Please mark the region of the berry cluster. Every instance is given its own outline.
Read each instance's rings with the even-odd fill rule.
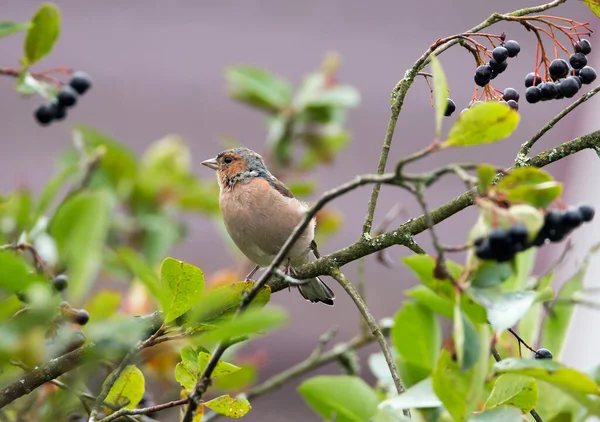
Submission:
[[[518,253],[523,251],[529,247],[528,242],[528,232],[526,227],[522,224],[518,224],[507,229],[501,228],[493,229],[486,238],[479,238],[475,240],[475,253],[478,258],[484,260],[494,260],[500,262],[506,262],[513,258]]]
[[[553,60],[548,68],[549,75],[552,80],[543,82],[542,77],[537,73],[532,72],[526,75],[525,82],[526,91],[525,95],[528,102],[533,104],[542,101],[546,101],[555,99],[570,98],[577,94],[582,85],[593,83],[597,76],[595,69],[587,65],[587,56],[591,51],[591,45],[588,40],[582,39],[574,44],[574,53],[569,57],[569,61],[557,58]]]
[[[561,241],[576,228],[585,222],[589,222],[593,219],[595,212],[594,208],[588,205],[581,206],[563,211],[550,210],[545,216],[544,224],[533,241],[529,242],[527,228],[522,224],[514,225],[508,229],[498,228],[491,230],[487,237],[480,237],[474,241],[475,255],[481,260],[494,260],[498,262],[506,262],[512,259],[516,254],[534,246],[543,246],[547,241],[554,242]]]
[[[36,109],[34,114],[38,123],[43,126],[49,125],[53,121],[59,121],[64,119],[67,114],[67,109],[76,105],[79,97],[89,90],[92,84],[89,76],[82,72],[74,72],[72,77],[68,84],[63,86],[61,90],[57,95],[55,99],[48,104],[42,104]]]
[[[475,72],[474,76],[474,80],[477,85],[483,87],[486,85],[499,74],[503,72],[507,69],[508,63],[507,59],[510,58],[516,57],[520,51],[520,45],[514,40],[507,41],[501,46],[496,47],[492,52],[492,59],[487,63],[478,67]]]
[[[576,228],[585,222],[589,222],[593,219],[595,212],[594,208],[588,205],[582,205],[576,208],[571,208],[565,211],[550,210],[545,216],[543,228],[538,233],[532,244],[534,246],[540,246],[544,244],[548,241],[553,242],[560,242]]]

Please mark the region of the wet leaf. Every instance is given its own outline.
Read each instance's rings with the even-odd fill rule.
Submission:
[[[204,407],[210,408],[217,413],[221,414],[230,418],[240,418],[251,410],[251,406],[248,400],[244,398],[233,398],[227,394],[222,396],[218,397],[204,403]]]

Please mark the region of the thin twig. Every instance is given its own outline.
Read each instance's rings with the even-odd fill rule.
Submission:
[[[405,389],[402,383],[397,367],[386,340],[379,325],[362,299],[351,282],[349,282],[340,270],[334,267],[330,270],[330,274],[344,289],[352,299],[367,323],[370,330],[373,335],[377,340],[382,351],[389,369],[397,391],[400,395]],[[403,414],[411,416],[407,409]]]

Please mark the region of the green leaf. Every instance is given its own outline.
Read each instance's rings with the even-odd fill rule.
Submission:
[[[173,216],[166,212],[164,213],[157,213],[145,214],[138,216],[138,222],[142,230],[145,231],[142,248],[142,253],[149,263],[154,264],[160,261],[169,252],[176,242],[182,238],[184,234],[184,230],[181,222],[176,220]]]
[[[211,409],[217,413],[232,418],[240,418],[242,417],[251,410],[251,406],[248,400],[244,398],[233,398],[228,395],[224,395],[203,403],[204,406]]]
[[[126,190],[130,189],[137,172],[137,159],[135,154],[121,142],[91,127],[83,125],[76,125],[75,130],[75,135],[81,139],[89,152],[96,151],[99,147],[104,150],[98,171],[114,186]]]
[[[240,391],[252,385],[257,378],[257,370],[251,366],[242,366],[238,371],[225,375],[219,377],[214,379],[214,387],[218,390],[222,391],[227,390]]]
[[[492,165],[488,164],[482,164],[477,167],[477,171],[479,184],[478,183],[479,189],[479,193],[484,196],[487,193],[488,189],[491,185],[496,174],[496,167]]]
[[[401,410],[408,409],[431,408],[440,407],[442,403],[433,390],[432,382],[432,378],[426,378],[415,385],[409,388],[402,394],[383,401],[379,404],[378,408],[381,410],[389,410],[399,414]]]
[[[220,360],[217,364],[211,376],[213,378],[229,375],[236,372],[240,370],[240,367]],[[204,352],[199,352],[198,357],[198,363],[199,371],[203,372],[211,358],[211,354]]]
[[[484,383],[488,367],[489,357],[489,345],[490,335],[488,326],[482,325],[477,329],[479,340],[478,359],[476,364],[467,371],[462,371],[447,349],[443,349],[438,360],[433,377],[433,389],[437,396],[443,403],[445,407],[456,421],[464,421],[475,410],[482,395]]]
[[[284,309],[280,308],[268,307],[270,308],[250,308],[239,316],[223,323],[217,326],[215,330],[204,333],[201,338],[205,342],[216,342],[224,340],[268,331],[279,327],[287,322],[288,314]]]
[[[375,415],[379,401],[375,392],[365,381],[358,377],[341,375],[335,376],[327,376],[323,375],[311,378],[303,382],[298,389],[303,398],[314,411],[327,420],[334,420],[338,422],[365,422]]]
[[[506,374],[498,377],[489,396],[485,405],[486,409],[494,408],[499,406],[510,405],[520,408],[523,413],[527,413],[536,406],[538,398],[538,390],[537,383],[534,379],[525,376],[510,374]]]
[[[547,208],[562,192],[562,184],[555,182],[550,174],[538,168],[532,167],[522,167],[514,170],[500,181],[497,186],[497,190],[502,193],[506,194],[510,201],[526,203],[538,208]]]
[[[261,108],[271,111],[277,111],[281,110],[290,104],[292,97],[292,89],[290,84],[286,81],[271,73],[266,70],[254,67],[231,67],[226,70],[225,76],[229,86],[229,94],[234,98],[255,107]]]
[[[28,287],[39,279],[35,275],[31,266],[27,264],[25,260],[12,251],[6,250],[0,250],[0,291],[2,291],[14,293],[27,290]]]
[[[24,50],[25,53],[24,62],[26,66],[34,64],[50,53],[60,34],[60,27],[61,21],[60,12],[57,6],[51,3],[43,3],[38,9],[31,21],[31,26],[26,36]]]
[[[537,300],[530,308],[523,318],[518,322],[517,331],[522,339],[528,344],[538,344],[538,339],[541,332],[542,322],[542,317],[543,305]]]
[[[435,258],[427,255],[412,255],[402,259],[404,263],[408,266],[424,285],[425,285],[435,292],[443,296],[450,297],[450,295],[454,295],[454,289],[449,279],[439,280],[434,277],[434,271],[436,264]],[[446,260],[446,265],[451,275],[455,278],[459,278],[462,272],[463,268],[461,265],[449,260]]]
[[[255,282],[244,282],[232,283],[209,291],[200,301],[189,314],[189,320],[196,322],[207,322],[225,319],[232,316],[238,308],[245,294],[255,286]],[[262,287],[251,303],[249,308],[259,308],[263,307],[269,302],[271,294],[270,287],[266,285]]]
[[[485,412],[478,413],[467,420],[470,422],[521,422],[524,420],[520,410],[514,407],[508,406],[500,407],[484,411]]]
[[[434,367],[441,344],[441,329],[437,320],[432,311],[417,303],[409,302],[405,302],[404,307],[395,315],[394,325],[392,329],[391,336],[394,345],[399,354],[408,362],[417,365],[430,369]]]
[[[496,374],[516,374],[528,376],[539,380],[544,381],[561,388],[584,394],[591,394],[600,395],[600,388],[592,378],[585,374],[574,369],[565,366],[555,361],[549,360],[521,359],[517,358],[508,358],[494,364],[494,370]]]
[[[468,291],[477,301],[487,309],[487,317],[494,330],[500,332],[512,327],[526,314],[536,299],[537,293],[533,291],[513,292],[504,292],[488,289],[479,289],[473,288]]]
[[[573,421],[578,420],[574,417],[581,413],[581,406],[574,398],[563,390],[545,382],[540,381],[538,384],[538,399],[535,408],[538,413],[543,416],[544,421],[560,422],[565,421]],[[558,415],[564,415],[569,414],[572,418],[562,419]]]
[[[143,257],[134,250],[128,247],[123,246],[116,249],[116,253],[119,259],[121,259],[130,272],[141,281],[149,290],[156,300],[162,297],[160,285],[160,280],[156,272],[148,263],[144,261]]]
[[[356,88],[346,85],[335,85],[337,86],[328,87],[317,92],[310,98],[306,100],[305,105],[307,107],[334,107],[349,108],[358,106],[360,102],[360,93]]]
[[[70,280],[68,294],[71,300],[76,303],[83,297],[88,290],[101,265],[103,248],[108,232],[112,211],[113,201],[111,195],[104,191],[84,192],[69,198],[58,210],[50,226],[50,234],[56,241],[60,254],[64,259],[69,269]]]
[[[479,343],[479,339],[475,328],[471,322],[461,311],[459,302],[456,302],[454,310],[453,326],[454,328],[453,335],[457,358],[457,362],[462,371],[468,370],[470,368],[476,363],[479,358],[479,351],[480,347]]]
[[[502,288],[505,291],[521,291],[527,289],[532,283],[532,273],[534,266],[537,252],[537,248],[529,248],[528,250],[518,253],[511,263],[512,265],[512,275],[503,283]],[[527,205],[519,205],[513,207],[530,207]],[[542,226],[543,224],[543,216],[542,218]]]
[[[453,146],[457,147],[472,146],[495,142],[505,138],[511,135],[517,127],[520,119],[519,115],[516,111],[504,104],[496,102],[486,102],[470,109],[461,115],[451,129],[447,140],[443,145],[444,147]]]
[[[474,274],[471,284],[473,287],[482,288],[492,287],[500,284],[507,280],[512,273],[510,264],[506,263],[500,263],[493,261],[483,261],[479,266]]]
[[[596,16],[600,18],[600,1],[598,0],[582,0]]]
[[[400,375],[405,387],[409,388],[430,376],[433,370],[430,368],[408,362],[401,356],[400,356],[395,359],[398,369]],[[389,374],[389,370],[386,363],[386,368]],[[390,376],[391,379],[391,373]],[[395,387],[394,390],[395,393]]]
[[[435,107],[436,134],[437,138],[441,135],[442,121],[446,111],[448,100],[448,88],[445,74],[439,61],[435,55],[430,55],[433,80],[433,88]]]
[[[435,293],[434,291],[423,285],[418,285],[406,291],[405,294],[419,302],[421,305],[426,307],[432,311],[441,315],[449,319],[453,319],[453,305],[450,300]]]
[[[107,319],[115,315],[118,309],[122,297],[122,293],[116,291],[106,290],[101,290],[93,295],[83,307],[95,321]]]
[[[532,185],[528,185],[520,186],[510,190],[507,195],[507,200],[514,202],[520,202],[527,203],[539,208],[546,208],[562,194],[563,187],[562,183],[553,181]]]
[[[126,367],[125,367],[111,388],[104,402],[118,408],[122,408],[123,407],[131,409],[135,408],[141,400],[144,394],[145,388],[145,380],[143,374],[137,367],[131,365]]]
[[[161,278],[160,282],[162,295],[160,299],[162,308],[164,312],[164,319],[165,323],[171,322],[188,311],[201,299],[204,289],[204,275],[200,269],[190,264],[171,258],[166,258],[163,262],[161,268]]]
[[[19,23],[15,22],[5,21],[0,21],[0,38],[2,38],[12,34],[18,32],[30,29],[32,25],[30,22]]]
[[[176,365],[174,373],[176,381],[184,388],[189,392],[193,391],[194,388],[198,381],[199,373],[194,371],[191,367],[183,362],[180,362]]]
[[[424,285],[440,296],[450,301],[451,308],[456,299],[455,290],[450,280],[439,280],[434,277],[435,258],[425,255],[411,255],[411,256],[403,258],[403,262],[408,266]],[[464,313],[475,323],[482,323],[487,321],[485,309],[466,295],[460,295],[461,307]],[[446,259],[446,265],[451,275],[456,279],[460,278],[463,268],[460,264]]]
[[[556,302],[551,307],[551,311],[547,313],[544,321],[542,327],[540,344],[552,351],[557,358],[561,355],[571,321],[575,306],[573,304],[562,302]],[[583,265],[581,269],[562,285],[556,297],[557,300],[567,301],[571,299],[583,289],[583,283],[587,270],[587,266]]]

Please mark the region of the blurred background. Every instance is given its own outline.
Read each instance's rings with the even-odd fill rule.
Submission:
[[[389,93],[408,67],[438,38],[465,31],[495,12],[507,12],[536,3],[532,0],[416,2],[384,0],[375,3],[351,0],[281,2],[276,0],[201,2],[143,0],[90,2],[55,0],[62,12],[62,34],[51,55],[38,65],[38,70],[64,65],[90,73],[95,86],[64,122],[41,128],[31,116],[38,103],[35,99],[15,99],[13,78],[1,78],[0,126],[3,134],[0,149],[0,194],[26,185],[37,193],[54,172],[57,153],[71,145],[72,124],[85,123],[114,136],[140,154],[155,140],[169,134],[179,134],[192,150],[194,173],[208,180],[215,175],[199,163],[225,149],[223,139],[230,137],[259,152],[265,149],[266,129],[263,115],[228,98],[223,70],[232,65],[252,65],[266,68],[297,85],[304,75],[318,68],[327,52],[338,52],[341,58],[339,81],[359,88],[362,103],[350,112],[347,126],[353,138],[332,164],[305,175],[319,183],[315,196],[360,174],[375,172],[389,115]],[[262,380],[309,356],[321,334],[334,325],[340,328],[336,341],[345,341],[357,332],[359,313],[333,280],[328,281],[338,295],[334,308],[308,304],[296,293],[280,292],[272,301],[289,309],[292,323],[283,331],[246,346],[248,354],[259,352],[264,356],[261,373]],[[491,146],[440,152],[412,166],[410,170],[423,171],[456,161],[488,162],[505,168],[511,165],[519,146],[569,102],[565,100],[531,105],[521,100],[521,126],[511,138]],[[394,137],[389,164],[429,144],[434,136],[434,119],[428,88],[423,79],[417,79],[405,102]],[[390,317],[404,299],[403,291],[417,282],[398,260],[408,252],[398,246],[387,253],[395,265],[387,269],[370,256],[366,263],[367,299],[377,318]],[[232,265],[234,259],[213,222],[196,215],[185,216],[189,237],[171,255],[198,266],[208,275]],[[568,182],[566,198],[570,204],[585,201],[600,206],[597,184],[600,175],[595,154],[587,151],[547,168],[559,180]],[[295,391],[297,381],[255,401],[246,421],[312,421],[318,419]],[[319,248],[327,254],[355,241],[360,233],[371,188],[364,187],[335,201],[330,208],[343,213],[343,228]],[[440,56],[458,112],[443,122],[446,131],[472,97],[474,64],[468,52],[456,47]],[[534,37],[516,24],[500,23],[490,30],[496,34],[504,33],[521,44],[521,52],[494,84],[499,90],[511,86],[523,91],[523,77],[534,68]],[[590,334],[590,327],[600,322],[597,313],[579,310],[575,322],[582,328],[573,330],[566,353],[566,363],[587,370],[597,359],[600,336]],[[561,122],[535,146],[534,153],[599,128],[600,102],[595,98]],[[399,201],[403,211],[392,227],[420,214],[418,205],[401,190],[383,187],[373,226],[380,224],[386,213]],[[441,224],[438,229],[444,244],[464,243],[467,231],[474,222],[475,210],[467,210]],[[1,20],[27,21],[39,5],[38,0],[4,1],[0,10]],[[432,208],[463,192],[463,185],[449,178],[428,191],[428,204]],[[0,43],[1,66],[17,66],[22,49],[22,36],[11,36]],[[581,21],[591,21],[596,30],[599,24],[582,2],[570,1],[553,12]],[[597,221],[573,236],[579,253],[600,239]],[[537,262],[541,269],[561,251],[561,245],[546,247]],[[432,251],[427,232],[416,238],[426,250]],[[343,269],[352,280],[357,276],[355,263]],[[373,346],[360,351],[363,357],[376,350]],[[321,372],[339,371],[333,365],[322,368]]]

